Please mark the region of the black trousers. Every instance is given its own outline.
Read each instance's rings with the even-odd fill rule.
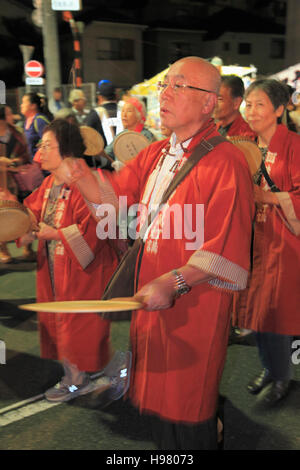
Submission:
[[[291,363],[292,348],[291,348],[293,337],[291,336],[272,333],[266,333],[256,332],[256,339],[260,357],[263,367],[269,371],[273,380],[278,381],[280,380],[285,381],[291,380],[292,376],[292,361]]]
[[[195,424],[189,424],[175,423],[152,416],[150,420],[153,440],[159,450],[218,450],[217,437],[217,416],[207,421]]]

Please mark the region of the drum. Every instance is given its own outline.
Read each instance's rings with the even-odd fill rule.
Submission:
[[[99,132],[97,132],[94,128],[87,126],[80,126],[80,132],[84,141],[84,143],[86,147],[84,154],[88,156],[95,156],[99,154],[103,151],[104,147],[104,141],[102,137]]]
[[[6,200],[0,200],[0,242],[7,242],[12,241],[18,238],[26,233],[29,229],[31,225],[31,221],[29,213],[27,209],[23,205],[16,201]],[[15,171],[13,168],[11,169],[6,166],[7,165],[0,163],[0,187],[5,190],[7,189],[7,171],[10,170]]]
[[[87,300],[69,301],[45,302],[19,305],[19,308],[23,310],[27,310],[39,312],[58,313],[91,313],[112,312],[127,311],[141,309],[144,305],[140,302],[136,301],[130,297],[118,298],[107,300]]]
[[[256,142],[246,137],[240,136],[232,136],[226,138],[242,151],[248,163],[251,175],[254,176],[260,168],[262,160],[262,154]]]
[[[0,242],[7,242],[12,241],[18,238],[27,233],[30,228],[31,222],[28,210],[20,203],[15,201],[1,200],[0,203]]]
[[[114,153],[117,159],[123,163],[126,163],[135,157],[139,152],[150,144],[149,140],[142,134],[134,131],[127,131],[123,132],[116,137],[114,141],[113,148]]]

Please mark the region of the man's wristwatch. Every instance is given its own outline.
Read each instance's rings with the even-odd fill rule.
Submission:
[[[191,287],[187,285],[181,273],[176,270],[172,270],[172,274],[174,275],[175,279],[175,289],[176,297],[179,297],[187,293],[191,290]]]

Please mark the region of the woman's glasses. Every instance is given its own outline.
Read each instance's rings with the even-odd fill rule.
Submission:
[[[49,150],[59,148],[59,146],[53,146],[48,143],[44,143],[42,142],[38,144],[37,147],[40,151],[43,151],[48,152]]]

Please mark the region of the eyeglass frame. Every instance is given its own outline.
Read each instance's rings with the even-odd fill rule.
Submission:
[[[161,92],[165,90],[169,86],[170,86],[176,94],[175,86],[177,88],[177,92],[179,89],[183,89],[187,88],[191,89],[205,92],[210,93],[217,93],[214,91],[205,89],[185,84],[177,84],[165,83],[161,81],[160,80],[157,84],[158,91]]]
[[[59,148],[59,144],[58,146],[53,146],[49,145],[46,143],[41,142],[36,145],[37,149],[41,150],[39,151],[44,151],[48,152],[49,150]]]

